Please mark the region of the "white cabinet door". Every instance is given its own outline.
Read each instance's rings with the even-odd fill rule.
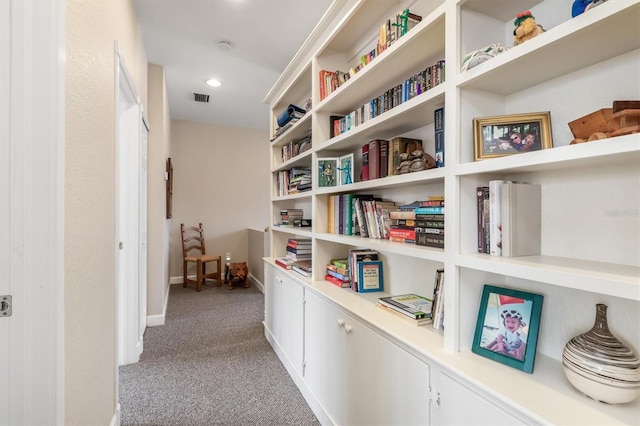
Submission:
[[[440,397],[439,424],[444,425],[458,426],[465,425],[485,425],[489,426],[508,425],[523,425],[525,423],[503,410],[494,402],[480,395],[476,392],[459,382],[445,374],[440,374]],[[518,392],[518,389],[514,389],[513,392]]]
[[[339,308],[308,292],[306,300],[305,353],[305,379],[308,385],[334,422],[341,425],[424,425],[429,423],[428,389],[429,385],[429,366],[362,324]]]
[[[304,296],[304,289],[302,285],[286,275],[285,273],[275,270],[274,279],[272,280],[273,288],[273,298],[271,302],[273,307],[272,319],[272,333],[281,349],[286,357],[288,362],[296,369],[298,374],[302,377],[303,349],[304,315],[304,308],[303,304]]]

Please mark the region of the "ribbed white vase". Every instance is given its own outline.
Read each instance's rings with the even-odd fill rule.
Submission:
[[[640,393],[640,359],[633,349],[627,346],[613,335],[608,328],[607,317],[607,305],[597,303],[595,323],[592,329],[571,339],[564,348],[562,359],[565,374],[571,384],[586,395],[596,400],[610,404],[620,404],[630,402],[637,398]]]

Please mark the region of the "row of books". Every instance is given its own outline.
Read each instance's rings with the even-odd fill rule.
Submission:
[[[491,180],[488,186],[477,187],[477,206],[478,252],[492,255],[514,257],[518,256],[539,255],[541,250],[541,185],[531,183],[520,183],[502,180]]]
[[[376,179],[398,174],[399,168],[404,159],[403,155],[409,151],[422,150],[422,140],[418,139],[402,137],[396,137],[389,140],[379,139],[375,139],[361,146],[362,158],[361,180],[363,181]]]
[[[278,171],[277,188],[277,196],[283,196],[308,191],[312,189],[312,173],[310,167],[298,167],[287,170]]]
[[[379,32],[378,40],[376,48],[378,54],[382,52],[392,45],[422,20],[422,17],[412,12],[408,9],[406,9],[388,18],[381,26]]]
[[[285,162],[311,149],[312,146],[311,141],[311,137],[310,135],[298,141],[291,141],[285,145],[281,148],[282,161]]]
[[[393,210],[389,212],[389,240],[406,243],[412,243],[417,245],[438,248],[444,248],[444,235],[445,231],[444,212],[444,197],[440,195],[436,196],[430,196],[427,200],[421,201],[416,201],[412,203],[400,206],[399,210]]]
[[[445,81],[445,63],[443,59],[436,63],[427,67],[422,71],[414,75],[409,77],[403,82],[389,89],[345,116],[330,120],[331,132],[335,137],[354,128],[407,101],[408,101]]]
[[[327,211],[327,233],[347,235],[359,235],[366,238],[386,239],[389,238],[389,212],[397,208],[397,204],[392,201],[379,199],[370,194],[336,194],[328,196]]]
[[[404,35],[418,23],[422,20],[422,17],[414,13],[411,13],[409,9],[405,9],[386,20],[380,28],[378,40],[375,48],[368,51],[359,57],[359,63],[350,68],[348,72],[338,70],[334,71],[322,70],[319,73],[320,98],[323,100],[367,65],[375,58],[389,47]]]
[[[434,329],[444,329],[444,270],[439,268],[436,272],[432,299],[414,293],[383,297],[377,300],[376,305],[388,312],[419,326],[431,323]]]
[[[311,227],[311,219],[304,219],[304,211],[301,209],[289,208],[291,209],[280,209],[280,222],[274,225],[281,227]]]

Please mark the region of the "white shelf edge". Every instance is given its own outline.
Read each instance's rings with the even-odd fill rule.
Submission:
[[[503,257],[472,253],[474,254],[460,254],[455,257],[456,266],[541,282],[561,287],[603,294],[640,302],[640,267],[613,264],[547,256]]]
[[[276,167],[272,168],[271,172],[274,173],[281,171],[287,170],[294,167],[300,163],[304,163],[306,159],[310,162],[309,156],[310,158],[312,151],[311,149],[304,152],[282,163]]]
[[[296,194],[292,194],[284,196],[272,196],[271,201],[272,202],[283,201],[299,199],[307,198],[311,198],[312,194],[311,190]]]
[[[359,247],[364,247],[382,252],[398,254],[410,257],[424,259],[439,262],[444,262],[445,254],[443,249],[434,248],[406,243],[394,242],[384,239],[365,238],[358,236],[349,236],[338,234],[320,233],[316,232],[314,235],[315,240],[331,242]]]
[[[635,160],[630,154],[640,155],[640,133],[572,145],[568,145],[522,154],[483,160],[457,165],[455,169],[455,174],[461,176],[466,175],[507,171],[531,171],[555,169],[565,169],[574,165],[579,166],[605,162],[614,157],[619,157],[620,161],[626,162]]]
[[[373,118],[368,120],[352,129],[321,143],[313,148],[317,151],[323,150],[338,149],[345,140],[353,138],[358,138],[360,134],[366,131],[375,131],[375,128],[387,124],[392,123],[398,117],[431,102],[440,102],[440,97],[444,98],[444,92],[447,86],[447,82],[445,81],[413,98]],[[445,99],[442,99],[443,104]]]
[[[276,232],[285,234],[305,236],[310,238],[313,237],[313,232],[305,227],[281,227],[272,225],[268,228],[274,232]]]
[[[312,112],[308,111],[289,129],[282,134],[275,138],[270,144],[272,148],[278,148],[283,146],[287,143],[294,138],[303,136],[309,131],[305,129],[300,129],[306,125],[311,125],[311,120]]]

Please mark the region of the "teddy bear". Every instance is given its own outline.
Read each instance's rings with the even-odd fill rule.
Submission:
[[[530,11],[526,11],[517,14],[517,18],[514,22],[515,28],[513,33],[514,35],[514,47],[544,32],[545,31],[541,25],[537,24]]]

